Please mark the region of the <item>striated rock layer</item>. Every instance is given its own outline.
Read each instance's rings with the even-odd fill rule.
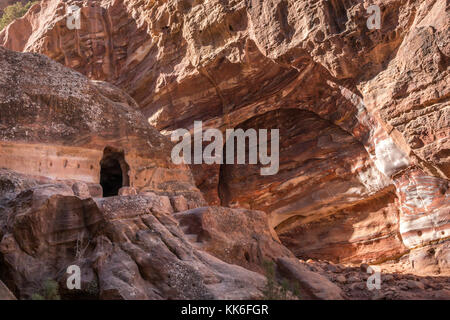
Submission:
[[[0,280],[0,300],[16,300],[16,298],[14,296],[6,286]]]
[[[188,168],[173,165],[169,156],[172,144],[144,120],[132,98],[106,82],[90,81],[80,74],[40,56],[31,54],[16,55],[0,47],[0,69],[4,72],[0,78],[0,167],[10,169],[25,174],[59,180],[76,180],[95,185],[100,184],[101,161],[107,154],[109,149],[123,155],[122,163],[123,185],[143,190],[166,193],[190,193],[193,198],[203,198],[193,184],[192,176]]]
[[[412,251],[411,258],[424,247],[448,241],[450,229],[449,76],[449,6],[447,0],[329,1],[248,0],[194,2],[179,0],[141,2],[133,0],[90,1],[88,5],[80,1],[45,0],[32,8],[25,17],[12,23],[0,35],[0,43],[11,50],[39,52],[96,80],[106,80],[122,88],[134,99],[150,123],[166,134],[180,127],[192,130],[194,120],[202,120],[204,128],[280,128],[280,171],[274,176],[260,177],[258,166],[221,165],[212,166],[198,165],[192,167],[195,183],[210,204],[266,211],[279,237],[297,256],[346,261],[382,261]],[[76,3],[81,8],[81,30],[67,29],[65,6]],[[373,4],[381,6],[381,30],[367,29],[367,7]],[[444,272],[447,267],[448,254],[434,260],[435,272]]]
[[[169,160],[171,143],[147,123],[135,108],[135,101],[112,85],[91,80],[41,55],[15,52],[0,48],[1,149],[0,190],[0,299],[33,299],[40,293],[44,299],[49,280],[55,282],[62,299],[260,299],[266,297],[265,264],[274,266],[274,277],[282,277],[281,270],[275,263],[280,258],[292,259],[294,268],[302,268],[293,254],[279,242],[265,212],[217,207],[203,207],[205,203],[187,167],[175,167]],[[307,299],[343,299],[346,295],[326,277],[315,275],[314,282],[309,281],[309,272],[296,274],[293,283],[308,290]],[[79,267],[81,288],[72,291],[68,285],[70,268]],[[111,181],[118,173],[123,175],[116,194],[108,193]],[[334,288],[333,293],[324,294],[325,288]],[[113,171],[109,165],[117,160],[117,167]]]
[[[2,104],[0,111],[1,128],[0,171],[0,279],[18,298],[27,299],[42,291],[49,279],[57,282],[62,298],[140,299],[261,299],[266,281],[264,276],[237,265],[229,264],[196,247],[184,233],[173,215],[174,210],[185,210],[203,205],[205,201],[195,187],[188,168],[174,167],[168,159],[171,143],[139,116],[135,102],[120,90],[104,83],[90,81],[80,74],[66,68],[41,55],[15,53],[0,47],[0,100]],[[117,196],[103,197],[92,192],[97,190],[102,151],[105,146],[122,150],[128,165],[128,173],[136,176]],[[263,242],[269,247],[281,248],[285,255],[292,256],[288,249],[273,241],[265,212],[255,212],[255,220],[260,221],[259,230],[266,235]],[[68,290],[66,283],[68,267],[74,265],[80,267],[82,289],[75,291]],[[5,298],[9,291],[0,287],[1,298]],[[241,243],[242,250],[250,250],[250,244]],[[147,183],[140,183],[138,177],[149,177]],[[260,259],[264,260],[266,255],[262,249]]]

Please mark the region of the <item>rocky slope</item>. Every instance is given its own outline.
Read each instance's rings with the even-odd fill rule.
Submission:
[[[0,33],[0,44],[12,50],[41,53],[95,80],[107,81],[121,88],[133,98],[149,123],[166,135],[178,128],[193,129],[193,120],[203,120],[203,126],[224,130],[228,128],[280,128],[280,169],[277,175],[260,177],[258,165],[196,165],[191,168],[195,184],[209,204],[263,211],[268,214],[269,228],[297,257],[356,263],[367,262],[378,263],[403,257],[409,261],[412,273],[447,276],[450,272],[448,242],[450,229],[449,76],[449,5],[447,0],[329,1],[247,0],[194,2],[182,0],[156,1],[119,0],[75,1],[44,0],[32,8],[24,18],[14,22]],[[258,271],[260,267],[247,261],[245,252],[237,248],[236,256],[215,252],[220,243],[229,243],[221,237],[222,230],[207,213],[189,212],[180,216],[181,223],[214,254],[225,261]],[[81,30],[67,28],[65,8],[70,3],[81,7]],[[382,13],[380,30],[368,30],[366,8],[373,4],[379,5]],[[192,202],[190,210],[199,199],[191,184],[188,197],[183,187],[166,194],[172,198],[182,193]],[[162,152],[144,157],[158,160]],[[165,190],[165,178],[157,192]],[[163,161],[163,167],[178,170]]]
[[[294,267],[301,267],[291,252],[280,244],[265,212],[217,207],[204,207],[205,202],[187,167],[174,166],[170,161],[171,142],[148,124],[140,113],[134,100],[112,85],[88,79],[82,75],[38,54],[23,54],[0,48],[0,98],[2,102],[0,110],[1,143],[0,156],[0,246],[0,298],[12,298],[11,291],[20,299],[30,299],[43,292],[49,280],[56,282],[62,299],[260,299],[265,297],[266,280],[264,265],[269,262],[275,265],[279,258],[291,259]],[[343,291],[324,276],[316,275],[313,284],[302,274],[294,274],[299,287],[304,289],[304,298],[341,299],[345,297]],[[126,167],[122,174],[128,178],[115,196],[105,196],[104,161],[112,150],[120,150]],[[69,266],[78,266],[81,271],[81,289],[73,291],[67,286]],[[323,288],[333,288],[330,293]]]
[[[14,0],[0,0],[0,15],[1,15],[6,7],[13,4],[17,2],[21,2],[23,4],[27,3],[29,1],[23,0],[16,1]]]
[[[6,286],[0,280],[0,300],[15,300],[15,298],[14,296]]]

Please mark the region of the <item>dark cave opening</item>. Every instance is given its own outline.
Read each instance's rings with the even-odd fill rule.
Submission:
[[[129,167],[125,161],[123,150],[122,152],[116,151],[111,148],[105,148],[103,157],[100,163],[101,168],[100,175],[100,183],[103,189],[103,197],[107,197],[114,196],[118,195],[119,189],[123,187],[129,185],[128,171]]]

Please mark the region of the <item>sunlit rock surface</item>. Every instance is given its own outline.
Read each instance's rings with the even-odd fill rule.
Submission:
[[[449,6],[446,0],[380,1],[310,1],[264,0],[194,2],[179,0],[141,2],[136,0],[92,1],[87,5],[81,1],[44,0],[0,33],[0,43],[11,50],[39,52],[95,80],[107,81],[121,88],[137,102],[132,107],[141,111],[147,121],[165,134],[179,128],[193,129],[194,120],[202,120],[204,128],[280,128],[280,171],[275,176],[259,176],[259,166],[221,165],[196,165],[191,167],[195,183],[209,204],[266,211],[270,225],[284,244],[298,257],[348,262],[378,262],[410,254],[413,267],[444,274],[448,271],[448,240],[450,231],[449,74]],[[67,26],[66,4],[77,4],[81,8],[81,30],[71,30]],[[382,13],[380,30],[368,30],[366,7],[379,4]],[[17,159],[33,150],[18,146],[13,148]],[[170,198],[183,211],[190,209],[181,198]],[[428,246],[443,248],[432,254],[422,254]],[[85,156],[97,164],[101,156]],[[132,185],[143,186],[139,175]],[[162,180],[171,178],[161,173]]]

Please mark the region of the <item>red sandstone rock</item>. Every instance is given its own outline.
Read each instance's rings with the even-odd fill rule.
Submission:
[[[179,212],[189,210],[189,206],[187,201],[184,196],[180,195],[172,198],[172,205],[174,209],[175,212]]]
[[[195,185],[187,167],[176,167],[168,161],[171,143],[151,127],[132,107],[136,103],[118,89],[105,83],[94,82],[40,55],[16,53],[0,47],[0,68],[2,72],[0,92],[1,137],[0,162],[6,169],[0,169],[0,271],[7,285],[20,299],[28,299],[40,291],[48,278],[57,282],[63,299],[73,297],[111,299],[262,299],[266,280],[263,275],[218,259],[227,255],[225,246],[211,251],[216,257],[196,247],[182,230],[173,215],[172,201],[176,209],[193,208],[205,203]],[[246,250],[261,248],[275,257],[293,254],[273,240],[265,213],[212,208],[212,217],[218,220],[212,232],[227,229],[232,221],[247,222],[236,244]],[[81,271],[81,290],[72,291],[66,286],[68,266],[77,265]],[[133,186],[118,186],[117,195],[106,194],[118,174],[122,174],[120,180]],[[96,192],[99,182],[103,185],[103,197],[91,198]],[[260,270],[261,259],[252,261],[251,269]],[[251,245],[244,242],[251,235]],[[227,241],[225,233],[220,241]],[[215,216],[214,211],[224,214]],[[150,178],[145,182],[146,173]]]
[[[303,265],[299,263],[296,259],[288,258],[280,258],[276,261],[281,274],[285,276],[292,281],[298,283],[301,291],[307,298],[327,300],[342,300],[345,296],[339,287],[332,283],[326,278],[316,273],[310,271]]]
[[[0,281],[0,300],[16,300],[15,296],[12,294],[10,290],[6,287],[2,281]]]
[[[72,189],[75,195],[83,199],[90,198],[91,196],[88,185],[85,183],[81,182],[77,182],[72,185]]]
[[[405,254],[417,272],[448,274],[448,242],[450,219],[450,181],[448,84],[449,73],[448,4],[446,0],[380,1],[213,1],[194,3],[181,0],[157,1],[147,6],[136,0],[91,1],[88,7],[80,1],[68,1],[81,7],[81,30],[68,30],[65,19],[65,2],[58,0],[44,0],[21,19],[14,22],[0,34],[0,44],[12,50],[39,52],[96,80],[106,80],[122,88],[134,99],[103,82],[90,82],[68,71],[75,88],[71,94],[58,90],[57,83],[68,84],[67,77],[58,76],[54,83],[43,82],[38,94],[12,99],[0,91],[2,107],[2,150],[0,164],[16,171],[48,178],[77,179],[98,183],[99,164],[105,143],[125,152],[131,174],[129,183],[139,191],[168,196],[163,202],[165,207],[180,211],[205,205],[193,184],[197,185],[209,204],[267,211],[270,229],[275,229],[280,239],[299,257],[351,262],[379,262]],[[143,124],[146,120],[166,134],[180,127],[192,129],[193,120],[202,120],[207,128],[281,128],[280,171],[276,176],[260,177],[258,166],[221,165],[192,165],[193,181],[187,168],[175,168],[166,157],[170,146]],[[8,61],[0,82],[8,94],[19,85],[26,88],[43,77],[16,71],[11,63],[29,72],[28,64],[3,50],[0,55]],[[33,103],[62,113],[49,113],[49,118],[56,117],[56,127],[39,120],[40,129],[20,120],[16,126],[4,118]],[[109,111],[101,114],[107,123],[91,122],[87,100],[79,98],[80,90],[95,103],[107,104]],[[381,30],[368,30],[366,7],[377,3],[382,9]],[[87,165],[78,170],[63,170],[64,162],[57,154],[82,156]],[[147,150],[146,141],[154,147],[139,159],[129,155],[129,146]],[[27,181],[5,187],[7,197],[14,197],[12,192],[28,185]],[[71,99],[82,104],[76,118],[65,106],[73,106]],[[125,117],[131,112],[132,124],[119,121],[110,115],[118,113]],[[119,111],[124,104],[131,109],[140,109],[146,119],[141,121],[137,111]],[[37,164],[42,153],[51,155],[41,169]],[[124,133],[136,136],[132,142],[121,140]],[[200,230],[214,230],[220,235],[221,226],[213,228],[206,225]],[[141,130],[149,132],[150,138],[132,132]],[[71,141],[68,137],[81,134],[84,139]],[[92,124],[88,129],[67,123]],[[56,148],[48,142],[59,141]],[[355,289],[365,286],[354,282]]]
[[[259,272],[264,274],[264,264],[269,261],[274,261],[279,257],[287,257],[294,258],[293,254],[288,250],[279,242],[275,233],[270,227],[267,216],[264,212],[241,209],[232,209],[220,207],[204,207],[174,214],[185,234],[190,237],[194,245],[226,262],[239,265],[248,269]]]
[[[0,68],[2,72],[0,79],[0,166],[25,174],[69,181],[76,180],[91,184],[100,183],[102,163],[106,159],[112,159],[120,163],[122,179],[121,185],[158,192],[177,194],[177,192],[190,193],[200,201],[202,197],[193,184],[192,176],[187,167],[173,165],[169,157],[172,144],[148,124],[136,108],[136,104],[130,97],[111,85],[91,80],[44,57],[31,54],[19,54],[8,51],[0,47]]]
[[[124,196],[137,195],[137,192],[135,188],[131,187],[121,187],[123,188],[119,189],[118,195],[120,196]]]

